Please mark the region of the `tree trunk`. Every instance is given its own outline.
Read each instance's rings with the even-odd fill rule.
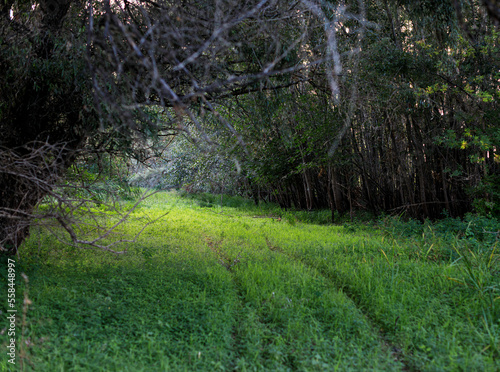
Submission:
[[[55,196],[53,191],[61,177],[74,160],[76,152],[65,145],[51,145],[46,143],[41,145],[34,144],[23,146],[18,152],[14,149],[0,150],[0,250],[9,254],[15,254],[20,245],[29,237],[29,227],[35,218],[46,217],[53,217],[34,212],[37,205],[47,195]],[[64,203],[63,199],[58,200]]]
[[[33,210],[41,196],[38,192],[32,192],[37,189],[29,181],[17,176],[1,173],[0,179],[0,249],[8,254],[16,254],[19,246],[29,236],[29,227],[31,223]]]
[[[89,123],[95,118],[93,113],[86,109],[88,102],[85,92],[89,92],[89,81],[84,61],[80,64],[74,62],[75,56],[59,48],[56,41],[71,4],[71,0],[41,0],[37,9],[39,17],[36,25],[30,31],[33,36],[27,37],[24,30],[11,26],[14,22],[7,17],[0,20],[0,26],[5,41],[0,59],[0,67],[7,80],[0,82],[0,252],[15,254],[18,248],[29,235],[29,227],[35,217],[34,212],[38,203],[53,190],[60,177],[75,158],[74,149],[80,148]],[[25,68],[20,69],[15,59],[8,57],[17,53],[16,48],[23,48],[27,62]],[[7,3],[3,12],[8,12],[13,3]],[[24,44],[14,45],[19,40],[24,40],[29,46]],[[44,66],[44,73],[40,73],[40,66]],[[72,67],[67,69],[66,62]]]

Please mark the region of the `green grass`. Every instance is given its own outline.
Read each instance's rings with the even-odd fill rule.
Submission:
[[[149,226],[135,243],[127,245],[128,253],[121,255],[65,247],[45,232],[33,231],[31,238],[22,248],[17,270],[29,275],[29,297],[31,302],[24,327],[19,317],[17,341],[25,370],[56,371],[135,371],[297,370],[301,371],[418,370],[429,371],[500,370],[500,335],[499,262],[495,239],[480,239],[469,224],[469,236],[459,233],[445,234],[439,225],[386,221],[382,229],[352,224],[344,226],[327,225],[329,212],[284,212],[272,204],[257,206],[245,199],[224,197],[221,208],[220,197],[207,194],[182,198],[174,193],[158,193],[146,201],[136,212],[125,230],[132,235],[139,230],[144,222],[168,213],[162,220]],[[19,280],[17,301],[20,314],[24,284]],[[2,354],[0,361],[1,370],[10,369]],[[8,325],[2,316],[0,330]],[[4,351],[8,342],[1,339],[1,346]]]

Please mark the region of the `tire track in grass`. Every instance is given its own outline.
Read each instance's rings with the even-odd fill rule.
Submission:
[[[321,370],[337,368],[349,370],[363,368],[367,368],[370,363],[373,370],[386,369],[398,370],[402,367],[400,363],[390,359],[380,346],[377,337],[372,330],[370,324],[364,320],[363,314],[358,310],[352,300],[330,285],[328,280],[316,269],[297,260],[290,260],[281,247],[274,245],[267,238],[268,247],[273,253],[269,257],[275,256],[276,262],[286,263],[286,269],[283,265],[280,275],[289,274],[281,277],[290,287],[290,292],[286,295],[291,307],[297,307],[297,314],[308,314],[300,321],[307,325],[306,319],[312,319],[313,329],[306,330],[307,326],[303,327],[303,341],[311,343],[312,350],[317,350],[310,354],[304,350],[307,359],[300,360],[301,368],[314,369],[321,365]],[[356,349],[364,353],[352,353]],[[274,261],[266,258],[264,262]],[[285,328],[293,323],[284,324]],[[358,360],[352,363],[348,360]]]
[[[377,336],[372,327],[350,298],[336,288],[316,268],[296,260],[290,260],[280,246],[273,246],[267,239],[269,246],[262,245],[260,249],[244,251],[251,254],[249,271],[244,267],[242,272],[238,264],[240,251],[231,248],[226,252],[224,240],[203,235],[208,247],[216,255],[218,263],[230,273],[238,299],[238,308],[235,315],[238,321],[233,328],[235,363],[230,367],[236,370],[248,368],[253,369],[296,370],[326,368],[342,368],[352,370],[356,365],[368,367],[372,362],[374,370],[402,370],[403,364],[390,357],[388,352],[381,346]],[[275,274],[287,276],[282,279],[290,282],[290,298],[278,283],[276,297],[266,298],[254,293],[260,279],[267,283],[268,277],[273,283]],[[291,318],[273,319],[277,315],[275,306],[279,306],[283,295],[289,301],[284,308],[298,308],[290,314]],[[323,295],[322,285],[316,287],[318,281],[323,282],[328,293],[324,300],[319,300],[317,305],[328,303],[333,306],[320,310],[305,304]],[[303,283],[309,291],[313,288],[321,292],[308,292],[310,297],[304,297],[302,290],[296,288],[296,283]],[[297,319],[305,315],[308,320],[311,315],[314,322],[298,326]],[[263,264],[268,274],[251,274]],[[275,252],[268,257],[265,253],[268,248]],[[264,291],[271,293],[273,284]],[[366,356],[352,351],[361,350]],[[249,287],[252,294],[247,298]],[[340,318],[344,312],[345,322]]]
[[[336,289],[340,291],[354,303],[369,325],[372,329],[374,334],[378,336],[380,344],[383,350],[390,353],[395,362],[402,363],[402,371],[419,371],[410,364],[403,352],[402,348],[390,341],[387,336],[387,332],[383,331],[380,326],[370,314],[364,311],[361,302],[351,290],[348,286],[339,287],[335,282],[335,275],[317,267],[303,258],[296,254],[290,253],[279,246],[271,243],[268,237],[264,236],[266,244],[270,251],[284,255],[298,262],[311,269],[316,271],[333,285]],[[395,330],[397,326],[397,320],[396,318]]]
[[[217,257],[217,262],[227,270],[230,274],[231,280],[234,286],[236,296],[238,300],[237,302],[235,318],[237,322],[233,326],[231,335],[234,343],[233,348],[235,355],[233,363],[230,366],[231,370],[238,371],[241,369],[240,362],[244,365],[244,368],[253,367],[255,366],[244,364],[249,362],[245,360],[244,350],[246,350],[247,346],[244,341],[243,335],[245,332],[244,326],[249,328],[253,326],[258,329],[263,333],[267,332],[272,333],[272,330],[263,321],[256,311],[245,310],[246,297],[243,291],[243,286],[234,271],[235,266],[240,262],[241,252],[233,260],[221,247],[224,239],[215,240],[204,234],[203,236],[207,245]],[[268,356],[266,352],[268,346],[272,345],[271,339],[267,339],[265,344],[259,348],[262,352],[261,357],[264,363]],[[292,370],[298,370],[292,361],[286,360],[285,366]],[[262,364],[259,368],[263,368]]]
[[[237,302],[235,318],[236,320],[241,318],[243,309],[242,302],[242,295],[241,289],[237,282],[232,268],[240,261],[233,260],[221,249],[221,245],[224,239],[215,240],[204,234],[202,235],[207,245],[213,253],[214,252],[217,258],[217,262],[226,269],[229,273],[236,292]],[[242,341],[241,336],[237,329],[237,323],[235,322],[232,327],[231,336],[233,340],[233,349],[235,353],[235,359],[231,366],[232,370],[237,370],[237,365],[236,361],[241,358],[241,353]]]
[[[245,296],[243,292],[241,284],[234,272],[234,268],[240,261],[240,254],[234,259],[229,256],[221,247],[224,239],[215,240],[203,233],[203,237],[207,245],[217,258],[217,262],[227,270],[230,274],[231,280],[234,286],[236,296],[238,300],[237,302],[235,318],[236,320],[234,324],[233,324],[231,336],[233,340],[233,349],[235,356],[233,361],[230,366],[231,370],[236,371],[240,370],[239,365],[240,361],[244,360],[243,351],[245,347],[242,335],[242,330],[243,324],[240,320],[252,315],[245,312],[244,308]],[[256,321],[262,327],[267,328],[257,315]]]

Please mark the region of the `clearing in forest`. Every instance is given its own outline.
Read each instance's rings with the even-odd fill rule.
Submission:
[[[242,199],[224,197],[222,209],[216,197],[183,198],[174,193],[157,193],[134,212],[134,219],[127,227],[130,232],[139,231],[146,215],[149,220],[168,212],[162,220],[147,227],[135,244],[128,244],[126,254],[120,255],[69,248],[58,243],[51,235],[35,229],[22,250],[18,268],[29,276],[28,287],[19,280],[18,301],[23,297],[23,289],[33,304],[27,308],[25,320],[18,324],[18,363],[26,370],[135,371],[298,370],[302,371],[417,370],[473,370],[492,371],[500,369],[500,303],[498,291],[499,264],[496,243],[474,250],[457,239],[453,242],[392,238],[375,227],[350,225],[340,226],[304,222],[309,214],[284,213],[270,205],[257,207]],[[311,212],[311,221],[322,220],[321,212]],[[3,355],[0,359],[2,371],[10,368]],[[0,328],[4,333],[7,322],[2,316]],[[2,350],[7,341],[2,338]]]

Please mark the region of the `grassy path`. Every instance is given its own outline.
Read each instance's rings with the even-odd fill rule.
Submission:
[[[25,256],[19,264],[30,278],[29,296],[33,303],[21,341],[27,346],[22,351],[25,370],[56,371],[217,371],[323,371],[327,370],[352,371],[418,371],[499,370],[500,331],[498,301],[491,306],[476,292],[456,281],[466,281],[466,271],[459,264],[414,259],[414,245],[387,241],[375,231],[348,232],[344,227],[296,223],[291,215],[284,219],[269,218],[274,210],[260,210],[237,199],[227,200],[222,214],[209,203],[183,199],[171,194],[156,194],[135,214],[138,219],[147,215],[150,219],[170,211],[163,221],[150,226],[136,243],[129,246],[127,255],[119,256],[62,247],[48,235],[34,236],[25,248]],[[138,222],[128,227],[130,234],[141,228]],[[8,370],[7,363],[0,359],[1,370]]]
[[[386,334],[383,329],[380,329],[380,325],[372,318],[371,314],[365,311],[362,306],[362,302],[360,298],[350,293],[347,287],[338,287],[338,281],[332,278],[330,272],[318,270],[319,274],[325,278],[329,283],[331,287],[336,288],[347,296],[358,308],[372,329],[373,334],[377,334],[383,351],[391,355],[396,363],[395,365],[405,371],[413,369],[408,363],[399,345],[393,344],[390,339]],[[266,237],[266,242],[270,250],[286,255],[291,259],[299,261],[309,268],[313,268],[310,263],[300,257],[295,256],[283,250],[281,247],[272,245],[270,241]]]
[[[362,314],[346,296],[339,292],[316,270],[276,252],[269,252],[266,245],[240,243],[235,245],[234,241],[214,240],[206,239],[219,262],[231,272],[239,293],[241,311],[238,315],[240,322],[237,332],[239,341],[240,357],[236,364],[236,370],[257,368],[272,370],[322,370],[335,366],[355,370],[360,368],[387,369],[398,369],[397,364],[390,361]]]

